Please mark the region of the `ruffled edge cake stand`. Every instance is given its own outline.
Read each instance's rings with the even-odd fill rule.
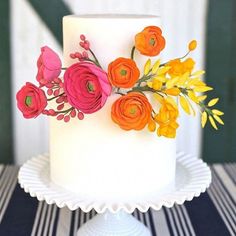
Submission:
[[[151,234],[149,230],[140,222],[134,218],[131,214],[136,208],[142,212],[146,212],[150,207],[157,211],[163,206],[170,208],[175,204],[182,204],[186,201],[191,201],[194,197],[198,197],[202,193],[208,188],[211,182],[211,173],[209,167],[201,160],[193,157],[193,156],[182,153],[178,153],[177,156],[175,187],[168,192],[168,193],[149,196],[138,196],[137,199],[131,201],[127,200],[118,202],[97,200],[96,198],[81,196],[56,185],[51,181],[49,171],[49,159],[48,155],[40,155],[29,160],[20,168],[18,180],[22,188],[33,197],[37,197],[39,201],[45,200],[49,204],[55,204],[60,208],[67,206],[72,211],[79,208],[85,212],[89,212],[92,208],[99,214],[90,220],[81,227],[76,235],[81,236],[126,236],[130,235],[135,236],[150,236]]]

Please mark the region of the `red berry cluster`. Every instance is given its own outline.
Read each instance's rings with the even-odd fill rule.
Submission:
[[[80,52],[71,53],[70,56],[73,59],[78,59],[79,61],[88,60],[89,58],[88,52],[86,51],[90,51],[90,43],[82,33],[80,36],[81,42],[79,44],[85,51],[84,50],[81,54]]]
[[[69,122],[71,118],[75,118],[76,116],[79,120],[83,120],[84,118],[84,114],[78,110],[74,108],[69,108],[71,109],[66,110],[64,114],[57,114],[57,120],[63,120],[65,122]]]
[[[81,61],[85,60],[89,58],[88,53],[85,51],[84,50],[81,54],[80,52],[71,53],[70,56],[72,59],[76,59],[76,58],[80,61]]]
[[[81,42],[79,43],[81,47],[85,49],[86,50],[90,50],[90,42],[86,39],[85,35],[81,34],[80,36]]]
[[[54,79],[50,82],[45,85],[45,86],[47,89],[47,94],[50,96],[55,95],[53,96],[57,96],[61,93],[60,92],[63,88],[63,83],[61,79],[60,78],[56,78]]]
[[[71,118],[75,118],[76,117],[80,120],[84,119],[84,114],[77,109],[74,108],[68,105],[68,100],[63,88],[65,86],[60,78],[56,78],[44,86],[47,88],[47,94],[51,97],[47,99],[49,100],[48,101],[56,100],[54,101],[58,104],[56,110],[52,109],[45,109],[42,113],[42,114],[50,116],[55,116],[58,120],[62,120],[65,122],[69,122]],[[63,110],[66,105],[70,107],[64,110]]]

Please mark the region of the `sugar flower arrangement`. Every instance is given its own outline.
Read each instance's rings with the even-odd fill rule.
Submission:
[[[121,95],[113,104],[111,108],[111,119],[124,130],[142,130],[147,126],[150,132],[157,132],[157,135],[172,138],[176,137],[176,131],[179,126],[177,120],[179,113],[178,100],[183,110],[187,113],[195,115],[195,108],[200,107],[202,128],[204,127],[208,119],[213,127],[217,129],[216,122],[223,125],[224,124],[221,118],[223,112],[211,108],[218,102],[218,98],[211,99],[207,104],[205,101],[207,97],[203,93],[213,89],[207,85],[199,78],[204,74],[203,70],[193,72],[195,63],[193,59],[187,56],[197,47],[197,42],[194,40],[189,43],[188,47],[188,51],[185,56],[168,61],[163,63],[159,58],[152,64],[149,57],[144,65],[143,73],[137,66],[134,56],[135,49],[141,54],[148,57],[158,56],[165,47],[165,39],[160,28],[156,26],[148,26],[142,31],[135,35],[134,44],[132,49],[130,58],[119,57],[110,63],[107,72],[103,69],[98,59],[92,50],[89,42],[84,35],[80,35],[81,41],[78,43],[84,52],[74,52],[69,55],[76,62],[67,68],[62,68],[62,64],[60,58],[53,50],[46,46],[41,49],[41,54],[38,59],[37,63],[38,71],[36,78],[38,86],[28,82],[19,91],[16,96],[17,100],[17,105],[25,118],[35,118],[41,114],[49,116],[53,116],[60,121],[69,122],[73,117],[83,121],[85,115],[97,112],[105,105],[107,100],[112,93]],[[51,101],[54,101],[55,108],[48,108]],[[150,95],[154,98],[154,102],[150,103]],[[60,78],[60,73],[65,70],[64,74]],[[159,107],[155,111],[154,107]]]

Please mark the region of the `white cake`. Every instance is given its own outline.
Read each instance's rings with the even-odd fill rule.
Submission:
[[[111,105],[119,95],[112,95],[108,99],[106,105],[98,112],[85,116],[84,120],[72,119],[69,123],[59,122],[54,118],[50,118],[50,149],[51,177],[53,182],[62,187],[77,193],[93,197],[104,199],[121,199],[134,198],[142,195],[164,191],[174,183],[175,173],[176,143],[175,139],[170,139],[157,137],[156,133],[150,133],[145,129],[141,131],[124,131],[110,119]],[[145,27],[151,25],[160,25],[160,18],[155,16],[108,16],[104,16],[93,15],[89,16],[67,16],[63,18],[64,60],[64,65],[69,66],[76,62],[69,57],[70,53],[79,51],[80,34],[86,35],[103,68],[106,70],[109,63],[118,57],[130,57],[130,51],[134,43],[134,37],[136,33],[141,31]],[[135,58],[141,70],[144,62],[147,58],[136,53]]]

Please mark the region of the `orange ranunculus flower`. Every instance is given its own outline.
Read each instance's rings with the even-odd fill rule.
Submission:
[[[136,64],[133,60],[128,58],[124,58],[120,57],[121,58],[118,58],[109,64],[108,69],[108,77],[111,84],[117,87],[124,88],[129,88],[133,87],[139,78],[140,74],[140,72]]]
[[[142,94],[138,92],[131,92],[126,95],[123,96],[116,100],[112,106],[111,110],[111,114],[112,120],[122,128],[122,129],[127,130],[142,130],[148,123],[151,117],[152,107],[145,95]]]
[[[184,61],[182,63],[180,59],[175,59],[168,62],[167,66],[169,66],[171,67],[168,72],[168,74],[172,77],[180,76],[186,73],[187,72],[191,73],[194,67],[195,63],[193,59],[192,58],[188,58]]]
[[[145,28],[144,29],[144,30],[136,35],[135,38],[135,47],[139,50],[141,54],[148,56],[156,56],[164,49],[165,45],[165,39],[162,35],[162,32],[160,28],[156,26],[149,26]]]
[[[176,130],[178,127],[179,126],[176,120],[178,117],[179,113],[178,109],[176,105],[166,100],[163,100],[162,105],[160,109],[158,114],[155,116],[155,120],[159,125],[157,132],[158,136],[164,136],[170,138],[174,138],[176,135]]]

